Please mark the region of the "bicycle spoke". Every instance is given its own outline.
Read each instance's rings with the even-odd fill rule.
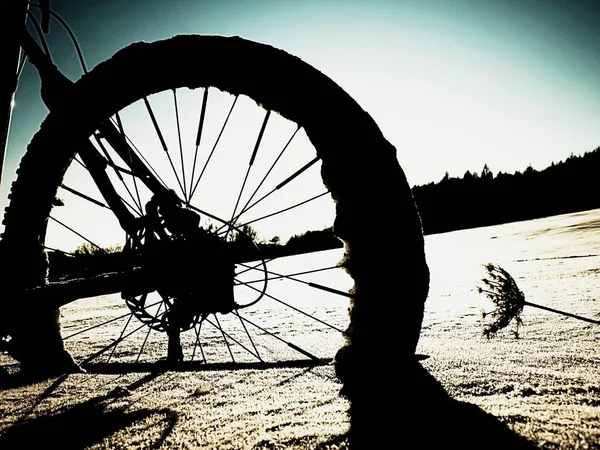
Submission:
[[[234,220],[238,206],[244,190],[251,170],[254,162],[268,122],[272,110],[267,110],[258,136],[248,166],[242,185],[239,192],[231,218],[230,222],[234,224]],[[231,228],[227,231],[230,232]]]
[[[206,317],[206,321],[215,328],[219,330],[223,334],[224,338],[226,337],[238,345],[247,352],[259,360],[259,361],[264,362],[260,357],[257,352],[256,354],[253,352],[239,341],[223,330],[220,325],[221,324],[217,325],[213,323]],[[229,344],[227,344],[229,351],[234,363],[233,355],[229,346]],[[225,340],[226,344],[227,342],[226,338]],[[216,314],[215,317],[216,319]]]
[[[132,318],[133,318],[133,314],[131,314],[122,330],[118,339],[118,340],[121,339],[130,323]],[[110,354],[107,359],[106,363],[108,364],[114,353],[117,347],[117,345],[115,345],[112,349],[111,353]]]
[[[67,191],[96,205],[107,209],[112,211],[112,208],[104,203],[78,191],[63,184],[62,183],[60,187]],[[117,194],[119,199],[136,215],[141,216],[141,211],[139,207],[137,208],[133,206],[121,196]],[[135,204],[135,199],[132,198],[134,202]]]
[[[303,201],[291,206],[260,217],[244,223],[237,226],[240,228],[262,220],[266,219],[285,212],[291,210],[308,203],[317,199],[324,196],[330,192],[326,191],[322,193]],[[216,234],[222,235],[223,233],[222,231]]]
[[[236,315],[239,319],[242,326],[247,335],[249,340],[252,345],[253,348],[256,353],[257,358],[262,362],[264,362],[260,356],[259,352],[250,333],[241,317],[239,313],[239,311],[233,311],[234,315]]]
[[[296,135],[301,128],[299,125],[296,129],[268,170],[265,175],[260,182],[239,213],[232,219],[232,223],[238,220],[240,216],[248,210],[248,206],[264,183],[272,171],[279,161],[283,154],[289,146]]]
[[[349,298],[350,298],[354,297],[350,293],[342,291],[326,286],[311,282],[308,282],[307,285],[314,288],[328,292]],[[302,281],[300,280],[295,280],[298,281]]]
[[[322,361],[322,359],[316,356],[296,345],[286,340],[262,327],[255,323],[244,317],[239,316],[241,320],[245,321],[262,331],[266,334],[286,344],[291,348],[308,357],[314,360]]]
[[[112,208],[104,203],[78,191],[67,186],[61,183],[61,188],[92,203],[105,209],[112,210]],[[128,202],[124,198],[119,195],[120,200],[134,213],[140,216],[142,215],[140,210],[135,208]]]
[[[164,151],[167,156],[169,163],[172,169],[178,184],[185,198],[185,192],[183,186],[175,168],[166,143],[151,106],[146,96],[143,98],[147,110],[149,114],[155,130],[157,134],[162,147]]]
[[[91,245],[98,249],[106,254],[108,253],[107,251],[84,236],[80,233],[76,231],[72,228],[55,218],[49,215],[49,219],[51,219],[83,239]]]
[[[180,155],[182,175],[183,185],[183,198],[186,199],[187,197],[187,190],[184,161],[182,140],[181,133],[178,104],[177,99],[177,94],[176,89],[173,89],[174,104],[176,120],[178,140],[179,144]]]
[[[217,325],[218,329],[221,331],[223,338],[228,350],[232,360],[235,364],[235,359],[225,333],[220,323],[216,314],[212,314],[215,318]]]
[[[155,180],[152,183],[153,187],[162,186],[162,188],[167,189],[167,185],[157,172],[148,161],[127,134],[122,135],[117,132],[116,135],[124,138],[124,140],[120,139],[121,144],[119,150],[113,146],[114,151],[125,161],[129,163],[132,170],[131,174],[139,178],[145,183],[149,182],[148,177],[151,173]],[[111,118],[110,122],[112,126],[103,131],[109,132],[111,136],[115,135],[115,131],[114,126],[117,125],[115,120]],[[147,186],[152,190],[153,190],[152,186]]]
[[[124,318],[128,316],[133,316],[133,312],[129,312],[122,315],[108,320],[76,332],[63,338],[63,340],[67,340],[73,337],[84,333],[100,327],[111,323]],[[162,302],[159,301],[148,306],[149,307],[154,306]]]
[[[187,204],[189,205],[194,194],[211,159],[218,144],[227,124],[238,99],[238,95],[236,95],[228,113],[224,123],[216,140],[211,151],[195,184],[191,192],[189,200]]]
[[[276,186],[275,190],[279,190],[280,189],[289,183],[303,173],[312,166],[317,163],[320,159],[318,156],[306,164],[285,180],[278,185]]]
[[[257,270],[262,271],[262,269],[256,269],[260,266],[263,266],[263,261],[262,261],[260,262],[259,262],[253,266],[245,266],[248,267],[244,270],[235,274],[238,276],[252,270]],[[270,258],[272,259],[268,259],[264,260],[264,264],[268,263],[276,259],[277,258]],[[263,281],[262,279],[259,281]]]
[[[194,329],[196,337],[196,338],[193,349],[191,359],[191,361],[193,361],[195,356],[196,350],[199,346],[202,357],[204,363],[206,363],[206,359],[202,345],[200,339],[201,326],[206,317],[207,316],[203,316],[199,323],[197,324],[197,328],[194,324]]]
[[[148,331],[141,346],[136,358],[135,362],[137,363],[143,352],[143,350],[150,334],[152,330],[152,329],[149,325],[148,330]],[[153,318],[155,321],[158,317],[161,309],[165,302],[161,300],[156,312]],[[144,298],[144,304],[146,299],[147,298]],[[148,294],[144,294],[145,297]]]
[[[111,208],[105,204],[76,190],[69,187],[64,184],[61,184],[61,188],[94,204],[103,208],[109,209],[110,210]]]
[[[195,149],[191,176],[190,181],[190,188],[193,183],[195,172],[198,154],[204,125],[206,110],[208,99],[208,87],[204,89],[204,90],[198,127],[195,144]],[[191,191],[188,199],[186,199],[188,204],[191,200]]]
[[[141,346],[140,345],[140,349],[138,352],[135,362],[138,363],[139,359],[140,358],[146,343],[151,333],[152,329],[151,327],[148,327],[148,330]]]
[[[143,324],[137,328],[132,331],[126,335],[111,343],[107,345],[90,356],[84,360],[81,364],[85,365],[100,356],[107,351],[132,335],[147,325]]]
[[[141,329],[145,326],[148,326],[143,322],[141,325],[126,335],[122,336],[118,339],[104,347],[84,360],[81,364],[83,365],[87,364],[101,355],[112,348],[118,345],[126,339]],[[166,311],[165,312],[160,315],[165,315]]]
[[[226,226],[230,226],[230,227],[238,230],[240,229],[233,224],[223,219],[193,205],[188,205],[189,208],[205,216],[222,223]]]
[[[83,167],[86,171],[87,169],[86,165],[82,162],[78,156],[79,155],[76,155],[73,160],[79,164],[82,168]]]
[[[333,266],[322,268],[309,270],[301,272],[297,272],[292,274],[286,275],[281,275],[271,271],[267,271],[268,275],[269,274],[277,275],[272,277],[268,277],[268,281],[287,278],[296,281],[303,283],[307,283],[305,281],[293,278],[296,276],[319,272],[334,269],[338,269],[341,267],[337,266]],[[252,267],[242,263],[238,263],[242,266],[246,267],[248,269],[237,274],[238,276],[242,273],[246,272],[250,270],[258,270],[262,271],[262,269],[257,269],[258,265]],[[252,284],[260,282],[263,282],[263,278],[249,281],[245,281],[244,284]],[[235,287],[242,284],[233,284]]]
[[[275,277],[269,277],[267,281],[270,281],[283,278],[298,282],[320,290],[326,291],[332,293],[349,298],[353,296],[349,293],[315,283],[295,278],[293,277],[295,276],[304,274],[317,272],[330,269],[339,268],[338,266],[333,266],[328,268],[312,270],[289,275],[284,275],[271,271],[267,271],[268,275],[269,274],[275,275]],[[258,282],[264,281],[262,279],[241,283],[245,285]],[[240,266],[241,265],[248,268],[250,267],[240,262]]]
[[[342,330],[314,316],[303,311],[298,308],[275,297],[265,292],[264,295],[269,298],[287,307],[320,323],[341,333],[345,333]],[[261,293],[262,291],[258,289],[253,286],[245,284],[246,283],[240,281],[236,279],[234,280],[237,281],[251,289],[255,290],[257,292]]]
[[[241,214],[246,212],[255,206],[263,201],[275,192],[288,184],[299,176],[312,166],[319,161],[320,157],[316,157],[293,174],[280,183],[273,189],[262,197],[249,206],[245,208],[243,212],[236,217],[232,219],[231,223],[235,223],[239,218]],[[286,208],[278,212],[264,216],[260,218],[244,224],[245,225],[264,219],[289,210],[315,199],[328,193],[330,191],[326,191],[326,192],[303,202],[293,207]],[[221,232],[224,227],[225,226],[221,226],[217,231],[217,233]]]
[[[111,323],[126,317],[129,316],[133,316],[133,315],[134,314],[131,312],[124,314],[115,318],[113,318],[105,322],[100,323],[84,329],[76,332],[63,338],[65,341],[71,338],[84,333],[100,327]]]

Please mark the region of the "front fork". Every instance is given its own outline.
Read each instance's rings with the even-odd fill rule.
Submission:
[[[12,71],[18,65],[19,45],[23,50],[30,62],[39,72],[41,84],[41,97],[51,113],[66,106],[64,100],[71,97],[70,92],[73,88],[74,82],[61,73],[28,32],[23,22],[15,21],[7,15],[1,14],[0,26],[6,22],[13,25],[0,28],[0,35],[7,38],[0,41],[0,49],[17,49],[16,66],[1,64],[0,68],[10,71],[8,79],[16,79],[16,70]],[[115,214],[124,230],[131,236],[135,236],[135,219],[116,192],[106,173],[107,162],[95,148],[87,137],[77,144],[71,144],[74,140],[65,135],[66,145],[79,145],[75,149],[83,159],[102,195]],[[169,195],[168,189],[161,184],[128,143],[123,133],[110,120],[106,120],[98,129],[101,137],[105,139],[122,159],[128,163],[131,174],[138,177],[154,194]],[[25,18],[27,2],[22,0],[0,0],[0,12],[7,10],[9,5],[13,5],[11,9],[20,5],[25,8],[19,11]],[[41,0],[42,18],[46,23],[49,11],[49,2]],[[3,161],[5,142],[0,142],[2,154],[0,161]],[[40,243],[44,245],[45,230],[41,230]],[[6,103],[10,107],[12,99],[12,91],[10,98]],[[70,133],[69,128],[65,125],[64,134]],[[10,117],[10,110],[8,110],[7,121]],[[3,135],[6,140],[8,130]],[[13,10],[12,17],[16,16]],[[0,57],[5,56],[0,52]]]

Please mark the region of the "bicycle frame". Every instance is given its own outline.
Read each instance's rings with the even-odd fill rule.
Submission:
[[[1,138],[0,171],[0,181],[1,183],[9,132],[9,126],[12,113],[12,107],[17,84],[17,73],[22,50],[39,74],[41,82],[41,98],[51,112],[59,103],[59,101],[72,86],[73,82],[63,75],[39,46],[26,28],[29,1],[25,0],[10,1],[4,0],[0,4],[1,30],[4,44],[0,49],[0,60],[10,62],[3,66],[2,74],[11,81],[2,93],[1,103],[3,114],[0,118],[5,125]],[[88,141],[88,145],[83,145],[79,153],[83,159],[90,163],[90,170],[104,197],[114,210],[124,230],[132,232],[133,217],[116,194],[105,173],[102,166],[94,156],[96,150]],[[147,185],[156,192],[165,191],[164,187],[156,180],[123,139],[117,128],[111,123],[107,123],[100,129],[107,140],[119,148],[131,163],[131,168],[142,175]],[[49,0],[40,2],[44,32],[48,32]]]
[[[60,72],[26,29],[26,20],[29,4],[27,0],[10,1],[4,0],[0,5],[2,21],[9,25],[3,29],[9,38],[3,48],[6,55],[12,55],[11,64],[5,65],[3,70],[14,83],[9,84],[4,96],[4,105],[6,129],[3,135],[1,160],[4,161],[9,131],[8,127],[12,111],[12,103],[16,87],[17,73],[21,51],[26,55],[29,61],[39,72],[41,83],[41,98],[50,111],[54,110],[74,83]],[[135,236],[134,218],[115,191],[105,172],[106,163],[100,158],[97,149],[87,140],[78,147],[78,153],[88,168],[103,196],[110,205],[124,230],[131,236]],[[117,127],[110,121],[102,125],[99,131],[104,137],[130,165],[130,169],[137,174],[152,191],[160,193],[163,199],[171,197],[171,193],[157,180],[132,150]],[[49,1],[41,6],[43,16],[49,15]],[[3,169],[3,163],[0,167],[0,182]]]
[[[140,234],[140,222],[127,207],[115,189],[106,170],[109,165],[115,170],[135,176],[143,182],[153,194],[157,206],[183,207],[184,203],[174,192],[163,185],[133,149],[127,140],[117,115],[116,121],[107,120],[98,127],[95,137],[104,139],[129,167],[118,167],[110,158],[106,158],[101,152],[106,152],[98,139],[100,149],[96,148],[90,139],[73,137],[74,131],[66,125],[64,129],[64,137],[65,145],[77,145],[77,153],[92,177],[102,196],[133,243],[142,246],[142,238]],[[42,100],[51,112],[65,107],[63,99],[70,97],[69,93],[75,83],[62,74],[26,28],[26,21],[28,6],[27,0],[10,3],[11,7],[19,4],[22,9],[13,11],[11,45],[18,50],[14,65],[9,66],[7,70],[16,81],[21,51],[25,54],[29,61],[36,69],[40,75]],[[274,248],[268,251],[255,249],[240,255],[240,262],[247,262],[262,259],[296,255],[304,252],[297,249],[293,250],[287,249],[283,250]],[[114,288],[105,283],[102,287],[92,287],[92,292],[78,292],[74,294],[78,297],[91,296],[121,291],[121,286]],[[223,221],[207,212],[188,205],[190,209],[218,221]],[[7,7],[7,0],[0,0],[0,13]],[[240,231],[233,223],[234,219],[230,222],[223,222],[227,226]],[[40,245],[44,246],[45,230],[39,237]],[[119,277],[114,283],[119,285],[123,282]],[[51,14],[48,1],[46,15]],[[33,296],[44,294],[31,292]],[[85,194],[74,193],[85,198]],[[2,14],[6,20],[9,16]],[[17,18],[17,13],[23,14]],[[324,250],[338,247],[328,247]]]

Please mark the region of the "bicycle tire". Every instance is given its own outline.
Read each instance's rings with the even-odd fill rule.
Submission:
[[[76,152],[77,140],[89,137],[97,125],[120,109],[143,97],[162,90],[184,86],[189,88],[214,87],[235,95],[244,95],[303,127],[322,161],[321,175],[336,204],[335,233],[346,245],[345,268],[354,280],[346,345],[338,353],[336,369],[349,399],[366,378],[356,371],[367,362],[389,360],[391,355],[411,358],[417,346],[429,284],[421,223],[408,182],[397,158],[395,147],[385,139],[372,117],[336,83],[306,62],[278,48],[236,37],[181,35],[163,41],[133,43],[82,77],[59,108],[50,113],[29,145],[19,167],[4,217],[5,228],[0,245],[3,260],[11,263],[4,273],[7,313],[1,327],[3,334],[11,336],[18,345],[13,354],[23,365],[34,358],[39,366],[40,346],[45,334],[56,337],[56,333],[41,330],[46,323],[56,319],[56,311],[37,315],[15,298],[21,290],[46,283],[47,265],[41,241],[62,178]],[[383,238],[362,220],[376,212],[391,224]],[[53,365],[52,358],[66,360],[61,349],[48,352],[44,365]],[[40,325],[35,334],[30,331]]]

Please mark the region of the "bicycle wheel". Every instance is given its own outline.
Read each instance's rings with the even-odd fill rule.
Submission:
[[[173,363],[196,359],[203,362],[288,361],[298,357],[325,362],[340,348],[338,372],[351,388],[351,367],[374,358],[415,354],[429,279],[419,216],[393,146],[385,139],[371,117],[340,87],[313,67],[282,50],[236,37],[186,35],[151,43],[135,43],[122,50],[76,82],[59,109],[51,112],[29,145],[13,185],[0,247],[2,259],[11,263],[4,275],[6,319],[0,326],[8,350],[24,367],[43,372],[66,372],[78,366],[96,362],[135,363],[164,356]],[[79,253],[116,244],[119,251],[110,254],[69,256],[76,243],[67,233],[85,243]],[[343,270],[336,277],[321,269]]]

